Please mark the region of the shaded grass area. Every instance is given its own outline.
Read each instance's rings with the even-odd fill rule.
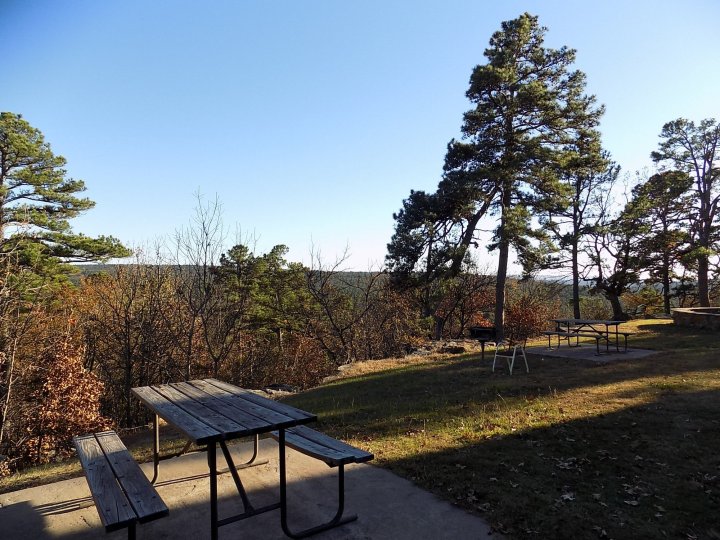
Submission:
[[[474,358],[398,365],[378,363],[385,370],[340,380],[289,399],[289,403],[319,414],[322,430],[376,453],[376,462],[461,507],[484,516],[498,530],[516,538],[720,538],[717,511],[720,500],[720,415],[720,361],[717,336],[710,332],[677,328],[665,321],[632,322],[631,346],[657,349],[659,354],[642,359],[599,365],[584,361],[530,357],[531,373],[490,373],[491,360]]]

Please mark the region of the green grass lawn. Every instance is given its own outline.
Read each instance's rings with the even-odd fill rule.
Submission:
[[[716,333],[677,328],[664,319],[629,322],[630,346],[657,350],[659,354],[643,359],[599,365],[584,361],[530,357],[530,374],[518,369],[512,377],[503,370],[491,374],[491,355],[483,362],[476,356],[407,359],[367,362],[352,366],[343,378],[287,399],[288,403],[319,414],[321,430],[376,453],[375,464],[387,468],[459,506],[486,518],[496,529],[511,538],[650,538],[720,539],[720,452],[720,342]],[[80,474],[76,459],[0,480],[0,492]],[[128,446],[137,450],[136,459],[149,458],[150,438],[146,435]]]
[[[361,375],[342,379],[286,400],[291,404],[319,414],[321,430],[376,453],[375,464],[385,467],[465,509],[481,514],[499,531],[516,538],[720,538],[718,511],[720,500],[720,360],[717,334],[674,327],[670,321],[648,320],[630,323],[631,347],[655,348],[659,354],[644,359],[597,365],[590,362],[530,357],[530,374],[518,370],[511,378],[505,371],[490,373],[491,360],[480,361],[478,357],[398,364],[378,361],[379,372],[367,367]]]

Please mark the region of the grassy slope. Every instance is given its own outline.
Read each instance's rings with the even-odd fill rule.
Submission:
[[[378,363],[385,369],[340,380],[287,400],[297,406],[318,413],[323,430],[375,452],[376,462],[466,509],[481,513],[498,529],[515,538],[720,538],[717,511],[720,495],[719,419],[720,362],[717,334],[676,328],[666,321],[631,322],[631,329],[637,332],[630,345],[661,351],[649,358],[599,366],[579,361],[531,358],[531,374],[491,373],[488,359],[482,364],[477,357],[410,364]]]

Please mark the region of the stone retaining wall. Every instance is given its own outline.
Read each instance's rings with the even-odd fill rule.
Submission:
[[[681,326],[710,329],[715,330],[720,330],[720,308],[716,307],[697,307],[693,308],[677,308],[672,310],[674,324]]]

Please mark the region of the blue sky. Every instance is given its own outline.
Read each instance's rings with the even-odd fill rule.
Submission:
[[[483,50],[501,22],[529,10],[549,29],[546,45],[577,48],[577,67],[587,73],[588,89],[608,108],[601,127],[605,146],[626,172],[652,165],[648,154],[656,148],[662,124],[681,116],[695,120],[719,116],[720,74],[715,37],[720,5],[716,0],[571,2],[567,1],[265,1],[70,1],[0,0],[0,109],[20,113],[44,134],[56,152],[67,157],[69,175],[84,180],[97,207],[75,221],[75,230],[91,235],[109,234],[134,247],[171,234],[190,220],[198,193],[221,200],[226,225],[257,237],[259,252],[282,242],[290,247],[289,259],[308,262],[311,244],[330,260],[349,246],[350,257],[345,267],[361,270],[381,261],[393,230],[393,215],[411,189],[434,190],[440,178],[446,144],[459,133],[463,113],[470,107],[464,95],[472,68],[484,61]]]

